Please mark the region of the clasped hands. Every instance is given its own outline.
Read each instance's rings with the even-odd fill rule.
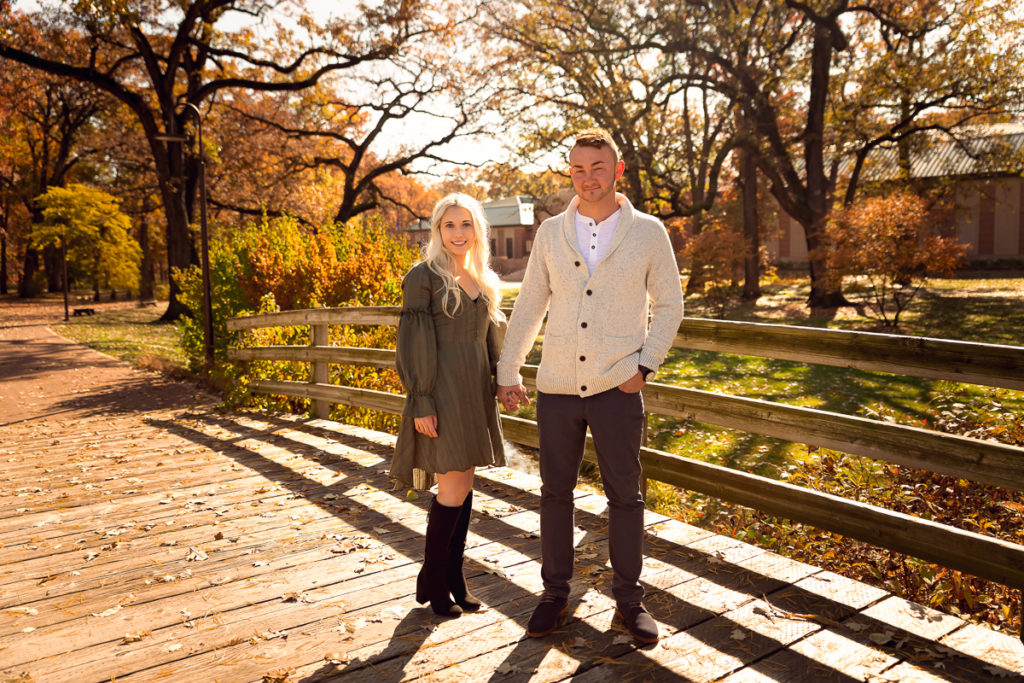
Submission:
[[[498,385],[497,396],[506,411],[510,413],[516,411],[522,405],[529,405],[531,402],[524,385],[519,384],[508,386]],[[640,391],[646,383],[642,372],[638,371],[635,375],[617,387],[621,391],[632,394]]]

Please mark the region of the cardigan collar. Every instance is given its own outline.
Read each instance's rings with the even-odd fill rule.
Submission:
[[[602,261],[608,258],[622,242],[633,223],[634,209],[626,196],[617,192],[615,196],[621,212],[614,234]],[[562,226],[563,235],[573,251],[579,255],[575,227],[575,218],[579,203],[579,197],[574,195],[563,215]]]

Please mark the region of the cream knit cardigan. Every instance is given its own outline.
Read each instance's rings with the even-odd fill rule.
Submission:
[[[511,386],[523,381],[519,372],[548,312],[536,385],[540,392],[590,396],[618,386],[636,374],[639,364],[656,371],[670,350],[683,315],[683,298],[678,269],[666,230],[658,218],[636,211],[623,194],[616,195],[622,212],[607,253],[590,275],[576,244],[575,220],[579,199],[575,196],[564,213],[545,220],[538,229],[524,278],[509,322],[497,371],[498,385]]]

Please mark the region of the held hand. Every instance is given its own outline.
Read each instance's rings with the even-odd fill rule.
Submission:
[[[425,417],[420,417],[414,418],[415,430],[420,433],[432,438],[437,438],[437,419],[436,415],[430,415]]]
[[[516,411],[522,405],[530,405],[530,400],[522,383],[517,385],[507,386],[498,385],[498,397],[506,411],[510,413]]]
[[[625,393],[633,394],[639,392],[646,383],[642,372],[638,371],[635,375],[619,386],[618,388]]]

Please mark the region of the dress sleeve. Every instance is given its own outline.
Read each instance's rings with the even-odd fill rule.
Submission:
[[[496,324],[493,320],[489,322],[487,334],[487,343],[489,362],[489,368],[492,375],[496,375],[497,371],[497,364],[499,360],[507,326],[507,321],[502,321]]]
[[[424,417],[437,414],[432,394],[434,387],[437,364],[437,349],[435,329],[430,304],[432,295],[429,274],[423,268],[414,268],[406,276],[402,283],[403,301],[398,327],[396,349],[396,368],[407,396],[406,401],[412,405],[412,417]]]

